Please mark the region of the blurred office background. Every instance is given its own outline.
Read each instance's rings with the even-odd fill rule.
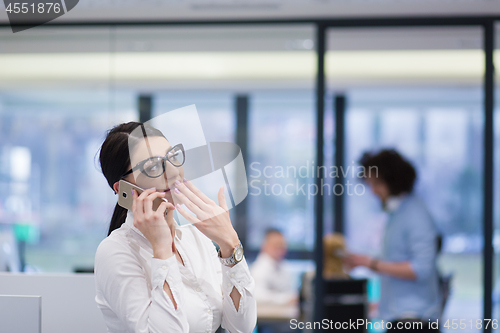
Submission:
[[[247,132],[247,176],[256,182],[245,201],[245,218],[235,217],[250,260],[256,256],[265,228],[272,226],[282,229],[288,241],[290,259],[296,268],[297,283],[300,272],[314,268],[315,214],[313,197],[305,193],[256,195],[257,187],[264,192],[263,181],[282,186],[289,184],[314,184],[312,176],[263,177],[254,169],[311,166],[316,160],[316,33],[313,23],[242,25],[127,26],[120,25],[57,27],[43,26],[14,34],[6,25],[0,30],[0,226],[5,233],[11,232],[14,241],[4,242],[4,253],[18,253],[20,261],[19,271],[60,273],[92,268],[96,247],[105,236],[116,198],[100,172],[96,155],[107,130],[118,123],[139,120],[139,99],[151,100],[151,117],[191,104],[196,105],[208,141],[237,141],[239,123]],[[440,270],[453,275],[452,292],[446,308],[445,318],[482,319],[483,308],[483,176],[484,128],[483,83],[484,71],[483,30],[477,26],[449,27],[328,28],[326,33],[327,49],[325,62],[327,81],[324,147],[325,165],[334,166],[335,146],[335,98],[345,98],[345,166],[355,166],[363,151],[394,146],[419,168],[417,190],[429,207],[444,238],[439,263]],[[377,253],[386,216],[368,189],[363,195],[344,195],[345,219],[342,227],[350,250],[372,255]],[[500,114],[497,106],[495,116],[495,209],[493,242],[496,252],[500,252],[500,147]],[[336,231],[332,194],[324,195],[324,232]],[[109,14],[112,3],[81,2],[83,18],[97,8]],[[500,319],[500,284],[495,282],[493,319]],[[496,25],[496,48],[500,48],[500,26]],[[494,60],[500,69],[500,52],[496,50]],[[122,7],[124,12],[133,10],[134,2]],[[280,6],[281,2],[271,0],[266,6]],[[496,88],[496,102],[500,101],[500,88]],[[360,181],[348,175],[347,179],[355,184]],[[496,264],[494,282],[499,269]]]

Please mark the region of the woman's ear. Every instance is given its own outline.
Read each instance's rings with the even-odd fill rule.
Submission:
[[[115,194],[118,194],[119,187],[119,183],[118,181],[113,184],[113,188],[115,192]]]

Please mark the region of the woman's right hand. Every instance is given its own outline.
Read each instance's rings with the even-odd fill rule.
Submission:
[[[154,188],[143,191],[139,196],[136,191],[133,191],[133,201],[132,210],[134,218],[134,226],[148,239],[152,246],[155,258],[165,259],[169,258],[173,255],[172,246],[173,239],[171,230],[165,218],[165,211],[168,209],[175,210],[174,206],[170,203],[166,201],[162,202],[156,211],[153,211],[153,201],[157,198],[163,198],[166,194],[163,192],[157,192]]]

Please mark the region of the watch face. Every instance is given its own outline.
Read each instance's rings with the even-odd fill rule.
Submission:
[[[242,248],[238,248],[235,252],[235,253],[234,257],[237,262],[241,261],[243,258],[243,250]]]

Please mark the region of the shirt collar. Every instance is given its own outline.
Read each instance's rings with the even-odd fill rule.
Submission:
[[[134,219],[133,214],[131,210],[127,211],[127,216],[125,222],[129,227],[135,231],[140,235],[145,238],[145,237],[139,229],[135,227],[133,223]],[[181,241],[182,237],[182,231],[178,224],[174,218],[175,238]]]
[[[407,194],[401,194],[397,196],[389,196],[384,205],[384,210],[388,212],[393,212],[398,209],[402,201],[405,199],[406,195]]]
[[[259,254],[259,256],[261,256],[265,260],[269,262],[271,262],[275,264],[279,264],[281,262],[279,261],[278,261],[273,258],[268,254],[265,252],[261,251]]]

